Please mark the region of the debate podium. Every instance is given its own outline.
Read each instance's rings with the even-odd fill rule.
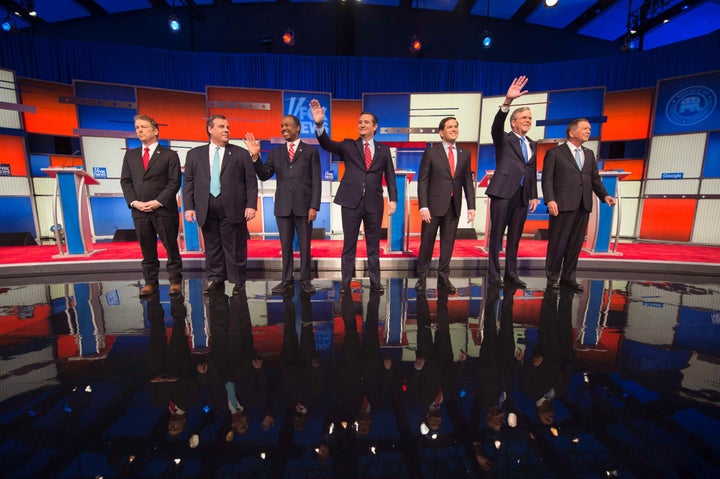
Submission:
[[[616,199],[616,203],[615,207],[610,206],[600,201],[600,199],[594,194],[594,202],[592,211],[589,218],[587,233],[586,251],[592,254],[606,254],[621,255],[617,252],[617,248],[621,223],[621,206],[620,181],[631,173],[620,170],[599,171],[602,181],[609,195]],[[616,209],[617,216],[615,232],[612,232],[614,208]]]
[[[489,237],[491,225],[490,208],[490,199],[488,196],[487,201],[487,206],[485,209],[485,223],[484,236],[482,245],[476,246],[475,245],[475,249],[478,249],[486,253],[489,251]],[[478,184],[479,187],[487,187],[494,174],[494,170],[486,170],[485,174],[480,180]]]
[[[409,249],[409,239],[410,235],[409,226],[409,212],[410,208],[409,185],[415,172],[406,170],[395,170],[398,199],[395,213],[388,216],[388,231],[387,246],[384,251],[386,253],[412,253]]]
[[[87,185],[98,185],[98,181],[81,168],[44,168],[40,170],[56,180],[55,188],[53,192],[53,216],[55,237],[59,253],[52,258],[59,258],[71,256],[89,256],[105,249],[94,249],[92,238],[91,223]],[[65,251],[63,251],[63,241],[58,226],[58,206],[61,206],[63,219],[62,228],[65,234]]]

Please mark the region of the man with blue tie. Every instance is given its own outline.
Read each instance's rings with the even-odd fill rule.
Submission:
[[[344,241],[341,259],[341,293],[349,293],[355,265],[358,236],[361,223],[364,227],[371,291],[382,293],[384,288],[380,281],[379,245],[384,207],[383,192],[383,178],[387,184],[388,196],[388,214],[392,215],[395,211],[398,197],[394,166],[389,148],[373,139],[378,127],[377,117],[369,112],[361,112],[358,121],[358,132],[360,137],[356,140],[348,139],[338,142],[331,140],[325,129],[325,110],[315,98],[310,103],[319,143],[322,148],[340,157],[344,161],[345,170],[333,202],[341,206]]]
[[[234,283],[233,294],[238,294],[245,291],[247,256],[247,241],[249,237],[248,222],[256,216],[258,189],[252,158],[259,158],[261,144],[250,137],[245,141],[247,149],[229,143],[230,129],[228,120],[222,115],[213,115],[207,120],[206,129],[210,140],[209,144],[193,148],[187,153],[184,176],[183,195],[186,222],[197,221],[202,229],[205,249],[205,266],[208,282],[206,293],[224,291],[224,283],[226,279]]]
[[[504,124],[513,100],[525,94],[528,90],[523,90],[528,80],[524,75],[514,79],[507,91],[505,99],[495,117],[491,129],[496,158],[496,167],[486,193],[490,200],[490,221],[489,242],[488,273],[489,282],[498,286],[504,285],[500,275],[499,258],[504,232],[507,227],[507,238],[504,281],[508,284],[523,288],[527,285],[519,278],[517,270],[517,253],[528,211],[533,212],[538,206],[536,176],[536,144],[525,136],[532,126],[532,113],[528,107],[521,107],[514,110],[510,118],[511,132],[504,132]]]

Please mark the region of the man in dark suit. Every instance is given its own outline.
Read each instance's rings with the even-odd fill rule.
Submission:
[[[209,145],[193,148],[187,154],[185,168],[183,195],[185,210],[185,219],[190,222],[197,221],[202,229],[205,249],[207,275],[209,282],[205,292],[223,291],[225,278],[234,284],[233,295],[244,291],[246,278],[248,227],[247,222],[255,218],[258,198],[257,181],[252,163],[252,157],[259,158],[260,144],[249,137],[246,141],[247,150],[229,143],[229,122],[223,115],[214,115],[207,120],[206,128],[210,141]]]
[[[280,294],[293,288],[293,242],[296,231],[300,249],[301,268],[300,272],[301,292],[308,294],[314,293],[315,289],[311,282],[311,268],[310,245],[312,233],[312,222],[315,220],[320,207],[321,193],[321,175],[319,154],[316,148],[299,140],[300,126],[299,118],[293,115],[285,115],[281,123],[281,133],[286,141],[285,145],[274,148],[270,153],[266,163],[253,159],[254,170],[260,180],[265,181],[275,174],[277,183],[274,206],[274,211],[280,236],[282,255],[282,282],[271,289],[273,293]]]
[[[179,226],[178,209],[176,196],[180,186],[180,162],[177,153],[171,149],[160,146],[158,142],[159,130],[157,122],[149,116],[137,115],[134,120],[136,134],[143,147],[126,151],[123,161],[121,176],[121,185],[126,202],[132,210],[133,221],[143,256],[142,265],[145,284],[140,292],[140,296],[149,296],[157,290],[160,264],[157,251],[157,238],[159,237],[167,252],[168,257],[166,265],[169,277],[171,295],[181,294],[182,271],[182,262],[177,240]]]
[[[461,210],[462,194],[464,189],[468,210],[467,223],[473,223],[475,212],[475,193],[470,162],[471,158],[469,151],[455,145],[459,134],[459,124],[455,117],[446,117],[441,120],[438,129],[442,142],[425,150],[421,162],[418,175],[418,197],[420,217],[422,221],[421,242],[418,258],[417,268],[418,280],[414,288],[420,292],[426,290],[426,278],[431,260],[438,228],[440,228],[440,253],[438,271],[438,287],[446,290],[451,294],[456,293],[456,287],[449,281],[450,265]]]
[[[384,205],[382,181],[384,177],[388,191],[388,214],[392,215],[396,209],[397,197],[397,189],[394,167],[389,147],[373,140],[379,122],[373,113],[362,112],[358,120],[358,130],[360,138],[356,140],[346,139],[340,142],[332,141],[325,130],[325,110],[315,98],[310,103],[319,141],[322,148],[340,157],[345,164],[345,171],[334,199],[335,203],[341,206],[344,240],[343,250],[341,256],[342,282],[341,293],[349,292],[354,269],[359,231],[361,222],[364,226],[368,260],[368,267],[372,291],[384,292],[384,288],[380,282],[379,246]]]
[[[517,271],[517,256],[519,244],[528,211],[533,212],[538,206],[536,176],[536,144],[525,136],[532,126],[532,115],[529,107],[520,107],[512,112],[510,120],[511,132],[504,132],[504,123],[513,100],[525,94],[528,90],[523,90],[528,80],[524,75],[514,79],[506,94],[505,100],[495,116],[491,129],[496,158],[496,167],[486,193],[490,200],[490,219],[489,244],[488,273],[489,283],[502,286],[503,282],[500,276],[499,253],[502,248],[503,235],[507,227],[507,236],[505,270],[504,278],[506,283],[522,288],[526,287],[526,283],[519,279]]]
[[[579,256],[586,233],[589,215],[593,205],[592,193],[611,206],[615,206],[615,199],[609,195],[601,180],[593,151],[581,145],[590,138],[591,126],[588,120],[582,118],[571,121],[566,128],[567,142],[548,151],[545,157],[542,175],[542,187],[544,199],[550,215],[549,226],[549,238],[546,257],[546,275],[549,288],[557,289],[561,283],[578,292],[584,291],[582,285],[576,281],[576,270]]]

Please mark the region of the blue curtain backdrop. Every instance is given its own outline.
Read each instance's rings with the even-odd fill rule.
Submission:
[[[511,77],[524,74],[531,78],[531,91],[539,91],[604,86],[610,91],[654,86],[660,79],[720,69],[720,30],[710,35],[646,52],[631,52],[610,57],[551,63],[496,63],[462,60],[428,60],[409,58],[318,57],[296,55],[195,53],[117,45],[109,45],[7,35],[3,35],[0,44],[0,67],[14,70],[18,76],[70,84],[74,79],[201,92],[208,86],[221,86],[330,92],[337,99],[360,99],[363,92],[405,92],[480,91],[487,95],[503,94]]]

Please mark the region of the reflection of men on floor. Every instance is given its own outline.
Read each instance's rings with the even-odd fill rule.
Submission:
[[[418,296],[416,302],[418,329],[416,359],[413,366],[409,383],[409,391],[413,397],[424,409],[424,422],[431,432],[439,430],[442,422],[441,409],[444,403],[451,400],[456,396],[459,383],[462,377],[465,362],[467,355],[461,351],[458,364],[454,362],[449,326],[449,322],[447,304],[448,298],[446,290],[439,290],[437,305],[437,329],[433,338],[430,319],[430,313],[427,299],[424,294]]]
[[[164,312],[157,293],[148,297],[146,305],[150,330],[149,340],[150,344],[148,367],[150,377],[149,392],[154,405],[167,407],[169,412],[168,431],[169,436],[176,436],[182,433],[187,425],[186,411],[199,399],[197,383],[193,377],[190,348],[185,330],[187,310],[182,295],[171,296],[171,306],[170,310],[173,321],[172,332],[168,343],[164,323]]]
[[[320,208],[322,183],[319,154],[316,148],[300,140],[300,121],[295,115],[285,115],[281,123],[281,132],[287,144],[272,149],[265,164],[253,158],[253,165],[259,179],[265,181],[275,175],[277,184],[274,205],[274,209],[280,237],[282,253],[282,282],[271,289],[273,293],[280,294],[293,288],[293,242],[296,231],[300,250],[300,280],[302,292],[310,295],[316,291],[311,282],[311,264],[310,247],[313,223]]]
[[[552,401],[565,393],[573,370],[574,357],[572,325],[572,313],[573,289],[564,287],[559,292],[551,287],[547,289],[542,301],[537,343],[534,350],[532,359],[521,368],[520,379],[521,391],[530,399],[536,402],[536,412],[542,424],[551,425],[554,421],[554,410]]]

